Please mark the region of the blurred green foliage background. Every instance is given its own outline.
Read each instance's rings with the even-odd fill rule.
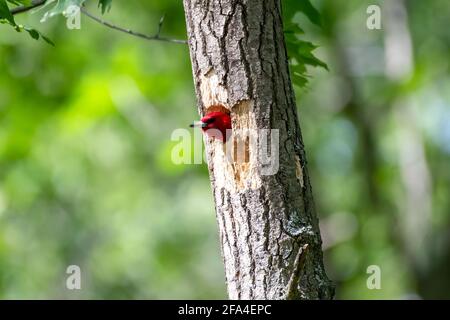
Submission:
[[[54,17],[44,24],[39,23],[42,13],[16,16],[17,21],[37,28],[56,42],[54,48],[0,24],[0,298],[99,298],[168,298],[177,299],[226,298],[226,291],[212,196],[206,165],[174,165],[171,160],[171,134],[174,129],[186,127],[197,115],[188,48],[184,45],[144,41],[106,28],[82,16],[81,30],[67,30],[64,17]],[[317,27],[300,14],[295,17],[305,31],[304,38],[320,45],[316,52],[329,66],[330,71],[311,70],[312,77],[306,89],[297,89],[298,105],[317,209],[321,222],[326,267],[337,288],[337,299],[450,298],[450,79],[449,75],[450,49],[450,3],[445,0],[405,0],[402,5],[408,23],[400,35],[409,37],[413,54],[406,76],[399,78],[390,66],[389,31],[385,24],[386,12],[382,13],[382,30],[370,30],[366,27],[367,7],[376,3],[385,10],[389,1],[347,0],[313,0],[322,15],[323,28]],[[160,17],[165,13],[164,35],[180,38],[187,37],[181,1],[116,1],[104,19],[150,35],[156,31]],[[82,272],[82,290],[66,290],[66,267],[79,264]],[[381,290],[369,290],[366,284],[370,264],[381,267]],[[89,9],[100,16],[93,2]]]

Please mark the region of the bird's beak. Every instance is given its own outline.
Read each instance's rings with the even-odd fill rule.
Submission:
[[[195,121],[194,123],[190,124],[190,127],[199,127],[203,128],[207,126],[207,123],[205,123],[201,121]]]

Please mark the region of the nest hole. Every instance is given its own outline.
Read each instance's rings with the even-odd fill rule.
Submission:
[[[205,114],[207,114],[213,112],[222,112],[228,114],[230,114],[230,110],[223,105],[217,104],[216,105],[212,105],[206,108],[205,110]]]

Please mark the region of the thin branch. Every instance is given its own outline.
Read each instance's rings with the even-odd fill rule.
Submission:
[[[32,1],[32,4],[28,6],[21,6],[11,9],[11,14],[14,15],[22,13],[24,13],[33,9],[39,7],[43,5],[48,1],[46,0],[34,0],[36,1]]]
[[[151,36],[136,32],[132,30],[117,26],[102,19],[94,15],[89,12],[83,7],[79,8],[82,13],[91,19],[109,28],[137,37],[147,40],[151,40],[168,42],[182,44],[187,44],[186,40],[168,38],[160,36],[161,31],[164,20],[164,16],[162,16],[159,22],[157,32],[155,35]],[[45,4],[48,0],[34,0],[30,6],[21,6],[11,9],[11,13],[14,15],[26,12],[41,6]]]
[[[81,12],[88,17],[93,20],[109,28],[137,37],[147,40],[152,40],[168,42],[180,44],[187,44],[187,40],[176,39],[161,37],[160,33],[163,21],[162,17],[158,26],[158,30],[156,34],[152,36],[147,35],[117,26],[99,18],[95,16],[90,13],[84,8],[80,8]]]

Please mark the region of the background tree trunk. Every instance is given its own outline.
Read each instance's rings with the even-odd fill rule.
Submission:
[[[279,129],[279,171],[274,175],[263,175],[263,164],[255,157],[256,151],[251,144],[244,147],[246,156],[243,161],[227,162],[222,141],[205,138],[206,150],[211,181],[214,195],[229,297],[233,299],[329,299],[333,297],[333,287],[327,277],[322,262],[321,239],[306,164],[306,158],[297,116],[295,98],[289,74],[287,56],[284,39],[280,0],[184,0],[190,50],[200,115],[204,115],[210,111],[224,108],[231,113],[233,129]],[[259,148],[263,144],[260,134],[255,139]],[[237,142],[232,138],[227,144]]]

